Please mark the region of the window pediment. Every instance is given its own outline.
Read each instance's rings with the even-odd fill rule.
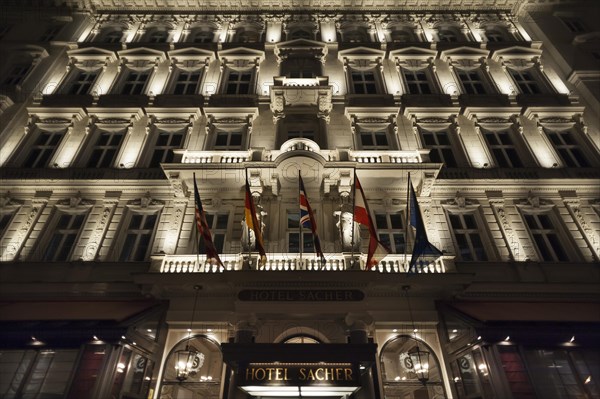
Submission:
[[[455,67],[467,70],[471,70],[479,68],[489,56],[490,52],[489,50],[478,49],[469,47],[460,47],[454,49],[442,51],[439,58],[448,63],[451,67]]]
[[[296,39],[279,43],[275,47],[274,52],[279,63],[282,62],[292,56],[297,57],[314,58],[318,59],[324,64],[328,51],[328,47],[323,43],[317,41],[305,39]]]
[[[360,61],[367,61],[373,64],[381,64],[381,62],[385,56],[385,51],[361,46],[355,48],[339,51],[338,55],[338,59],[345,65],[352,63],[357,63]]]
[[[91,72],[103,68],[108,64],[117,60],[118,58],[115,52],[95,47],[86,48],[70,50],[67,53],[70,60],[67,68],[75,67],[82,70]]]
[[[467,118],[485,129],[495,131],[505,130],[511,127],[515,123],[516,119],[520,114],[521,108],[519,107],[503,107],[496,110],[490,110],[489,107],[467,107],[462,114]]]
[[[232,48],[232,49],[217,51],[218,59],[221,60],[222,65],[233,66],[239,68],[247,68],[257,66],[265,59],[265,55],[264,51],[257,50],[243,47]]]
[[[542,53],[542,49],[529,48],[517,46],[512,47],[495,51],[492,56],[492,60],[499,62],[504,66],[519,70],[527,69],[532,67],[537,64],[539,64]]]
[[[133,70],[142,71],[155,67],[160,63],[166,61],[166,55],[164,52],[148,48],[144,48],[140,48],[123,50],[117,52],[121,65],[124,65]]]
[[[402,68],[414,71],[424,69],[433,65],[433,62],[439,53],[435,50],[434,50],[411,46],[403,49],[395,50],[390,52],[388,58],[394,60],[398,68]]]
[[[171,61],[171,65],[187,71],[193,71],[207,66],[217,58],[214,52],[197,48],[185,48],[183,49],[175,50],[167,52],[167,56]]]

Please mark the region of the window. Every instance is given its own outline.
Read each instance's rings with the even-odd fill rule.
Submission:
[[[237,71],[231,70],[229,72],[226,84],[226,94],[251,94],[252,92],[251,84],[253,76],[253,70],[243,71]]]
[[[173,94],[182,95],[189,95],[198,94],[201,80],[202,76],[202,72],[200,70],[196,71],[187,71],[181,70],[176,74],[176,79],[174,83]]]
[[[348,30],[343,33],[343,37],[344,41],[354,43],[366,42],[370,42],[370,38],[365,27],[360,27],[352,30]]]
[[[13,67],[10,71],[7,76],[4,80],[3,84],[11,86],[20,85],[25,79],[28,73],[31,68],[31,64],[21,64]]]
[[[496,166],[504,168],[523,167],[523,165],[516,149],[516,147],[512,139],[509,131],[490,131],[486,130],[482,131],[483,135],[493,157]]]
[[[484,261],[488,260],[484,246],[481,239],[482,231],[479,229],[475,214],[467,213],[449,213],[449,217],[450,223],[460,259],[466,261]]]
[[[542,261],[567,261],[569,260],[561,239],[557,233],[556,229],[549,214],[529,214],[525,213],[524,218],[527,226],[535,244],[538,250],[538,253]]]
[[[15,212],[7,212],[5,213],[0,213],[0,238],[4,235],[7,230],[9,226],[11,221],[15,214]]]
[[[535,78],[533,74],[530,70],[516,70],[508,68],[509,72],[514,81],[518,87],[521,93],[526,94],[538,94],[542,93],[540,86],[538,82]]]
[[[160,163],[168,163],[172,162],[174,158],[174,154],[173,150],[181,148],[184,137],[184,131],[159,131],[153,149],[152,157],[150,162],[149,167],[160,167]]]
[[[260,42],[260,34],[257,30],[251,29],[239,28],[236,32],[236,33],[235,37],[237,42],[246,43],[256,43]]]
[[[463,93],[470,94],[486,94],[487,92],[486,87],[484,83],[484,79],[480,70],[465,70],[457,68],[455,70],[461,86]]]
[[[125,135],[125,131],[101,131],[98,136],[87,164],[87,168],[106,168],[113,167],[116,156],[119,150]]]
[[[584,33],[587,31],[584,24],[581,19],[574,17],[560,17],[561,20],[565,25],[570,32],[575,33]]]
[[[399,213],[375,213],[375,221],[378,237],[381,243],[392,251],[392,253],[401,254],[405,254],[405,247],[406,243],[404,225],[401,214]]]
[[[432,94],[433,90],[426,71],[422,70],[413,71],[413,70],[402,69],[402,71],[408,93],[409,94]]]
[[[359,71],[353,70],[350,75],[351,76],[353,91],[356,94],[377,94],[377,80],[376,76],[375,71],[371,70],[365,71]]]
[[[151,43],[166,43],[169,35],[168,31],[159,29],[154,29],[146,36],[145,40]]]
[[[127,95],[139,95],[144,93],[146,85],[149,79],[150,73],[149,71],[138,72],[136,71],[129,71],[129,73],[127,74],[120,94]]]
[[[49,26],[39,40],[42,42],[48,42],[54,40],[57,35],[62,29],[62,25],[51,25],[53,26]]]
[[[286,59],[282,64],[282,74],[290,78],[313,78],[321,74],[321,64],[318,60],[306,58],[294,58],[290,59]]]
[[[457,42],[458,40],[458,36],[456,32],[452,30],[448,29],[443,29],[438,32],[439,41],[444,42]]]
[[[56,151],[59,144],[64,136],[65,131],[41,131],[34,143],[31,147],[23,165],[26,168],[41,168],[46,167]]]
[[[76,244],[77,237],[78,237],[86,217],[86,214],[82,213],[76,214],[69,214],[60,212],[57,216],[58,219],[54,228],[54,232],[47,245],[43,258],[44,261],[68,261]]]
[[[302,252],[306,253],[310,253],[314,252],[314,245],[312,233],[309,229],[302,229],[302,237],[300,234],[300,209],[292,211],[288,210],[287,213],[287,218],[288,252],[293,253],[300,253],[300,247],[302,244]]]
[[[392,31],[390,35],[391,39],[392,42],[396,43],[400,43],[414,41],[413,36],[409,31],[402,29],[397,29]]]
[[[106,43],[118,43],[122,41],[124,34],[121,30],[115,30],[113,29],[106,33],[100,40]]]
[[[485,31],[485,38],[486,36],[488,42],[502,42],[506,40],[505,36],[502,32],[497,29],[489,29]]]
[[[303,39],[313,40],[314,36],[312,32],[302,29],[297,29],[295,30],[294,30],[288,34],[288,40]]]
[[[205,213],[206,219],[212,235],[213,242],[218,253],[223,253],[224,243],[226,238],[229,220],[229,213]],[[200,245],[200,253],[205,253],[205,246],[203,240],[201,240]]]
[[[65,397],[72,373],[76,365],[78,350],[51,350],[45,349],[40,351],[30,350],[1,350],[0,355],[2,361],[0,385],[0,397],[7,398],[16,398],[41,399],[55,397]]]
[[[365,150],[385,150],[390,149],[388,138],[388,134],[386,130],[370,131],[365,131],[361,130],[359,135],[360,139],[361,148]]]
[[[78,71],[77,75],[70,85],[68,92],[68,94],[77,94],[77,95],[90,93],[90,89],[91,89],[98,76],[98,72]]]
[[[294,336],[286,339],[281,343],[288,344],[319,344],[320,342],[319,340],[313,337],[304,335],[297,335],[299,336]]]
[[[554,148],[559,155],[565,166],[572,167],[589,167],[590,165],[581,148],[575,140],[574,136],[572,131],[547,131],[548,137]]]
[[[215,36],[213,31],[201,29],[194,29],[191,34],[189,42],[190,41],[194,43],[212,43],[214,40],[214,36]]]
[[[215,150],[241,150],[242,148],[243,134],[241,130],[228,131],[222,130],[216,130],[216,139],[214,147]]]
[[[141,213],[132,213],[119,257],[119,261],[144,261],[149,254],[152,239],[158,218],[158,213],[143,214]]]
[[[423,142],[425,148],[430,149],[430,153],[429,154],[431,162],[438,163],[443,163],[448,167],[457,167],[457,163],[453,151],[448,132],[446,131],[433,132],[422,130],[421,134]]]
[[[287,132],[287,138],[289,139],[302,138],[309,139],[313,141],[315,141],[315,131],[311,129],[294,129],[292,130],[288,129]]]

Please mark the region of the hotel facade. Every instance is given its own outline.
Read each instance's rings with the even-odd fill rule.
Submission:
[[[33,399],[142,398],[160,399],[317,397],[369,399],[514,398],[600,398],[600,172],[600,57],[599,10],[592,2],[527,0],[454,1],[164,0],[68,0],[7,4],[0,19],[0,169],[0,397]],[[353,222],[354,178],[359,177],[379,239],[391,252],[371,269],[365,265],[370,232]],[[429,240],[443,255],[410,266],[416,235],[407,218],[409,182],[414,186]],[[195,224],[194,180],[223,266],[207,261]],[[325,257],[324,264],[315,254],[312,230],[300,227],[299,176],[303,179]],[[266,251],[267,263],[260,262],[255,237],[244,221],[246,183],[255,202]]]

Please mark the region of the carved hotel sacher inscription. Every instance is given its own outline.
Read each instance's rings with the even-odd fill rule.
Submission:
[[[356,290],[328,290],[324,289],[296,290],[281,290],[275,289],[271,290],[257,289],[251,289],[247,290],[243,290],[238,293],[238,299],[241,301],[263,301],[286,302],[332,302],[355,301],[362,301],[365,295],[362,291]]]
[[[349,386],[358,385],[358,374],[353,365],[329,365],[325,364],[316,366],[302,365],[251,365],[241,368],[241,376],[244,384],[253,385],[334,385]]]

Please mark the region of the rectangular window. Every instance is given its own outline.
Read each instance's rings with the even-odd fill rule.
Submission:
[[[61,213],[58,218],[52,237],[46,246],[46,249],[43,258],[44,261],[68,261],[76,244],[77,237],[78,237],[86,217],[86,214],[67,214]]]
[[[98,136],[87,164],[87,168],[108,168],[114,166],[114,162],[124,138],[126,132],[122,131],[101,131]]]
[[[226,238],[229,220],[229,213],[206,213],[206,217],[207,223],[211,231],[213,242],[217,251],[219,254],[223,253],[224,243]],[[204,242],[201,238],[200,243],[200,253],[205,253],[205,247]]]
[[[172,162],[174,158],[174,154],[173,150],[181,148],[184,137],[184,131],[159,131],[153,148],[153,152],[149,167],[160,167],[160,163],[168,163]]]
[[[119,261],[144,261],[149,254],[151,247],[151,242],[158,219],[158,213],[149,214],[133,213],[131,216],[119,258]]]
[[[521,167],[523,166],[509,131],[489,131],[483,131],[483,135],[492,154],[496,165],[504,168]]]
[[[403,69],[402,71],[406,85],[407,90],[409,94],[432,94],[433,92],[431,84],[428,78],[427,72],[423,70],[416,71]]]
[[[177,76],[173,92],[173,94],[182,95],[191,95],[199,93],[200,82],[202,77],[201,71],[195,71],[191,72],[181,70],[177,75]]]
[[[216,139],[214,147],[215,150],[241,150],[242,148],[243,135],[242,131],[225,131],[217,130],[216,133]]]
[[[52,158],[65,134],[65,131],[58,131],[54,132],[42,131],[39,135],[30,149],[23,165],[26,168],[40,168],[47,167],[50,160]]]
[[[434,132],[425,131],[421,131],[423,143],[425,148],[430,149],[430,153],[429,154],[431,162],[438,163],[443,163],[448,167],[457,167],[457,163],[453,151],[448,132],[444,131]]]
[[[90,91],[95,81],[98,76],[98,72],[79,71],[76,77],[72,82],[68,92],[70,94],[77,94],[77,95],[90,93]]]
[[[401,254],[405,253],[405,247],[406,243],[405,236],[405,225],[403,221],[401,213],[375,213],[375,223],[379,240],[388,248],[393,252],[391,253]]]
[[[28,73],[31,68],[31,64],[20,64],[22,65],[17,65],[12,68],[6,77],[3,82],[4,85],[12,86],[16,85],[20,85],[25,79]]]
[[[86,345],[82,351],[81,357],[77,366],[69,394],[66,398],[71,399],[79,399],[88,396],[93,390],[99,375],[101,375],[101,373],[106,353],[106,345]]]
[[[481,239],[482,232],[480,230],[474,214],[460,214],[450,213],[449,215],[450,223],[460,259],[466,261],[484,261],[488,260],[484,246]]]
[[[376,76],[374,71],[358,71],[354,70],[351,72],[351,76],[353,91],[356,94],[378,94],[377,85],[377,81]]]
[[[546,131],[548,137],[554,148],[559,155],[564,164],[569,167],[589,167],[590,164],[575,139],[572,131],[564,131],[560,132],[554,131]]]
[[[524,218],[539,254],[543,261],[567,261],[569,260],[561,239],[558,234],[549,214],[524,214]]]
[[[309,253],[314,252],[314,245],[312,233],[309,228],[302,228],[302,237],[300,234],[300,209],[296,211],[287,211],[287,218],[288,252],[293,253],[299,253],[301,244],[304,253]]]
[[[53,25],[48,27],[44,33],[40,38],[41,43],[42,42],[48,42],[54,40],[55,38],[62,29],[62,25]]]
[[[524,94],[538,94],[542,93],[540,86],[533,73],[529,70],[519,70],[509,69],[509,73],[518,87],[520,92]]]
[[[144,94],[145,88],[150,76],[150,72],[146,71],[144,72],[130,71],[127,75],[120,94],[129,95],[137,95]]]
[[[480,70],[469,70],[469,71],[456,68],[455,70],[464,93],[469,94],[486,94],[486,90],[483,77]]]
[[[289,139],[302,138],[309,139],[313,141],[315,141],[315,134],[314,130],[310,129],[311,130],[302,130],[298,129],[290,130],[288,128],[287,134],[287,138]]]
[[[580,18],[572,17],[560,17],[560,18],[570,32],[579,34],[580,33],[584,33],[587,31],[583,22]]]
[[[360,138],[361,148],[365,150],[385,150],[390,149],[386,130],[382,130],[378,131],[360,131]]]
[[[230,70],[228,76],[226,87],[226,94],[252,94],[251,83],[253,75],[253,71],[251,70],[242,72]]]

